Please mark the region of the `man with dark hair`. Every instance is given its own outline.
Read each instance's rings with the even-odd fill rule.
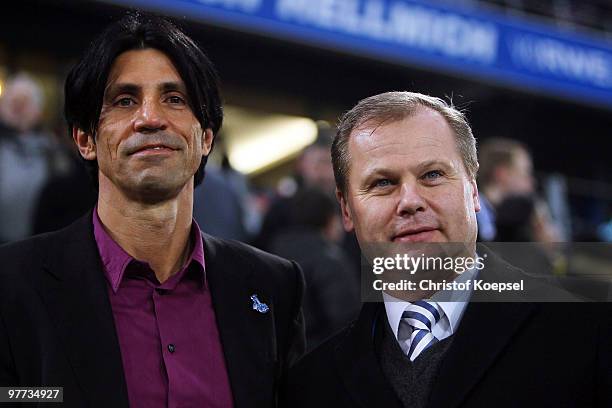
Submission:
[[[429,288],[427,279],[411,280],[416,290],[378,289],[374,300],[363,305],[359,318],[351,325],[305,357],[291,369],[286,391],[287,405],[293,408],[351,407],[553,407],[612,406],[612,373],[612,315],[609,304],[543,303],[547,300],[568,299],[567,293],[556,289],[538,292],[540,281],[527,281],[535,291],[522,291],[506,297],[476,292],[474,280],[486,284],[527,278],[526,274],[501,260],[483,246],[476,246],[478,202],[476,141],[464,115],[441,99],[410,92],[390,92],[364,99],[342,117],[331,151],[345,230],[354,230],[366,258],[371,260],[371,248],[419,250],[430,254],[432,249],[464,251],[471,259],[479,259],[483,267],[467,267],[461,272],[452,272],[444,284],[474,285],[474,290],[441,291]],[[391,278],[396,271],[389,268]],[[393,284],[400,281],[380,281]]]
[[[160,51],[172,62],[173,68],[183,81],[186,100],[192,114],[203,127],[215,136],[222,125],[223,113],[218,85],[218,78],[212,63],[191,38],[187,36],[167,20],[133,14],[108,27],[86,51],[82,59],[71,70],[65,83],[65,117],[70,130],[81,129],[93,138],[97,135],[99,121],[104,118],[105,98],[109,97],[108,88],[111,71],[117,57],[127,51],[153,49]],[[203,179],[205,166],[208,155],[204,155],[195,177],[195,186],[199,185]],[[91,166],[94,183],[98,180],[97,162],[86,159],[86,163]]]
[[[62,386],[65,406],[132,407],[198,406],[217,407],[249,407],[276,406],[277,391],[292,360],[304,350],[301,305],[303,279],[298,265],[235,242],[227,242],[202,233],[192,217],[194,185],[202,180],[205,164],[222,121],[222,110],[214,67],[195,43],[175,26],[162,18],[132,14],[111,26],[98,37],[67,77],[65,114],[73,138],[83,158],[91,168],[99,191],[96,208],[68,228],[0,248],[0,386]]]
[[[479,152],[479,163],[478,184],[480,191],[481,210],[477,216],[480,241],[489,241],[500,240],[496,226],[496,208],[502,204],[505,199],[514,196],[528,196],[535,192],[535,181],[533,175],[533,168],[531,156],[526,146],[519,141],[503,138],[490,138],[480,145]]]

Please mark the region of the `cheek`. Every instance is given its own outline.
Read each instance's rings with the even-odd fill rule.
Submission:
[[[192,139],[191,137],[192,142],[192,146],[191,146],[195,154],[196,155],[200,154],[202,149],[202,139],[200,135],[194,130],[196,129],[192,129]]]
[[[111,150],[105,139],[100,134],[97,136],[96,147],[96,158],[98,162],[98,167],[108,167],[110,162],[112,162],[113,158],[111,154]]]
[[[427,199],[429,206],[437,216],[440,223],[447,229],[453,229],[453,226],[464,225],[470,222],[472,216],[475,217],[474,204],[470,186],[465,186],[462,188],[441,188],[431,192]]]
[[[96,136],[97,153],[98,157],[102,156],[105,160],[115,160],[119,153],[121,137],[121,131],[124,127],[119,122],[115,122],[111,124],[106,121],[106,123],[100,125],[97,137]]]
[[[463,224],[464,224],[465,228],[469,229],[476,224],[476,211],[474,199],[472,195],[472,190],[470,186],[466,186],[464,190],[462,200],[457,199],[457,210],[456,212],[458,219],[461,219]]]
[[[197,154],[201,154],[204,148],[204,133],[202,130],[201,126],[199,124],[191,126],[190,132],[191,136],[190,141],[194,150]]]
[[[461,191],[443,186],[439,186],[427,189],[421,195],[427,203],[429,207],[439,214],[447,214],[456,212],[456,208],[462,204],[463,196]]]
[[[357,203],[357,207],[354,215],[361,226],[362,230],[380,231],[386,224],[390,222],[393,217],[394,211],[394,204],[392,200],[387,197],[371,197]]]

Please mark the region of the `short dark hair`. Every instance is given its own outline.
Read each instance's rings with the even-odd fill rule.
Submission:
[[[296,226],[307,227],[320,230],[326,227],[331,219],[338,213],[337,205],[333,197],[315,187],[300,189],[292,198],[290,202],[291,208],[291,215]]]
[[[480,169],[478,177],[479,186],[483,188],[495,183],[495,170],[501,167],[511,167],[517,154],[521,151],[530,154],[527,146],[519,141],[507,138],[499,137],[494,137],[484,141],[481,145],[479,153]]]
[[[157,16],[135,12],[131,12],[117,22],[110,25],[93,41],[80,60],[70,71],[65,82],[65,104],[64,111],[70,135],[75,127],[91,134],[95,140],[107,80],[112,66],[116,58],[126,51],[142,49],[155,49],[165,54],[172,62],[186,86],[189,106],[203,129],[210,128],[215,136],[222,125],[223,113],[217,73],[212,63],[195,42],[170,21]],[[97,161],[84,160],[87,166],[95,186],[98,186],[98,168]],[[204,176],[204,169],[208,156],[204,156],[195,176],[195,185],[200,184]]]
[[[337,187],[343,195],[347,192],[347,185],[350,169],[349,139],[353,131],[365,125],[380,125],[386,122],[393,122],[415,115],[421,107],[431,109],[441,114],[455,134],[457,146],[469,178],[475,179],[479,166],[477,158],[476,142],[465,114],[450,103],[438,98],[414,92],[398,91],[378,94],[361,100],[350,110],[342,115],[339,121],[337,133],[332,145],[331,153],[334,172]]]

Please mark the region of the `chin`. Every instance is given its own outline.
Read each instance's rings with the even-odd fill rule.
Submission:
[[[178,183],[174,180],[170,180],[166,177],[146,177],[139,180],[129,187],[128,194],[138,201],[151,204],[167,201],[176,197],[184,187],[186,183]]]

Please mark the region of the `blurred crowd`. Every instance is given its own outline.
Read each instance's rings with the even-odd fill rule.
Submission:
[[[93,205],[96,196],[69,140],[46,130],[41,127],[41,117],[45,100],[41,88],[33,78],[23,72],[6,81],[0,101],[0,243],[23,239],[31,235],[61,228],[80,216]]]
[[[344,231],[335,195],[335,184],[330,155],[330,148],[335,130],[321,125],[315,142],[303,150],[295,162],[294,171],[271,188],[253,187],[245,175],[233,170],[226,156],[219,166],[209,162],[203,184],[195,190],[194,217],[205,232],[224,238],[245,241],[265,250],[298,262],[303,269],[308,289],[304,303],[309,347],[314,347],[331,334],[355,318],[360,306],[360,253],[354,236]],[[0,100],[0,243],[5,243],[66,226],[92,208],[96,200],[96,192],[68,135],[58,135],[41,128],[41,115],[45,101],[40,87],[34,79],[24,72],[7,79]],[[538,242],[545,244],[543,249],[523,258],[545,257],[554,273],[558,260],[552,244],[573,238],[564,224],[570,215],[551,210],[550,202],[537,184],[531,155],[527,146],[515,140],[490,137],[484,139],[479,148],[480,171],[478,180],[482,210],[478,215],[479,241]],[[612,242],[612,212],[607,220],[598,227],[599,240]]]

